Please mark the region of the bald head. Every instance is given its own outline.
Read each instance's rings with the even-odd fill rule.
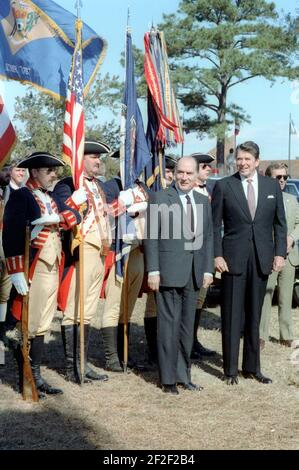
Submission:
[[[176,184],[179,190],[187,193],[193,188],[197,180],[198,173],[197,170],[197,164],[196,160],[192,157],[182,157],[177,164],[175,175]]]

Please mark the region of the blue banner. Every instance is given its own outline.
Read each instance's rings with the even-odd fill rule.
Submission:
[[[33,85],[54,96],[66,98],[67,93],[67,86],[76,39],[75,16],[51,0],[0,0],[0,76],[10,79]],[[86,94],[105,55],[107,45],[105,41],[96,34],[93,30],[83,23],[82,39],[84,85],[84,93]]]
[[[131,34],[127,31],[126,56],[126,78],[124,100],[122,108],[121,138],[120,161],[121,176],[124,190],[132,187],[151,158],[145,135],[141,113],[137,101],[137,97],[134,73],[134,63]]]

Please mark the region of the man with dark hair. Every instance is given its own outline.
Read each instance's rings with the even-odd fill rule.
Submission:
[[[222,275],[222,303],[221,307],[224,378],[229,385],[238,384],[238,359],[242,322],[245,314],[244,342],[242,370],[244,378],[253,378],[264,384],[273,382],[261,373],[260,362],[259,329],[261,313],[268,277],[272,270],[278,272],[284,267],[287,243],[286,238],[287,233],[285,215],[281,191],[278,181],[258,174],[257,170],[259,163],[259,146],[250,141],[238,146],[236,152],[236,165],[238,172],[217,182],[212,197],[214,232],[215,267]],[[222,239],[223,224],[224,234]]]
[[[278,313],[279,323],[280,343],[287,347],[291,347],[293,338],[292,311],[292,298],[295,273],[295,268],[299,263],[299,255],[297,242],[299,238],[299,206],[296,197],[284,191],[288,177],[287,166],[283,163],[276,162],[268,166],[266,170],[265,175],[278,180],[282,191],[284,205],[285,209],[288,233],[287,240],[287,255],[285,267],[279,273],[273,271],[269,277],[262,312],[260,327],[260,341],[261,349],[265,347],[265,343],[269,338],[269,328],[271,313],[272,299],[276,283],[278,286]]]

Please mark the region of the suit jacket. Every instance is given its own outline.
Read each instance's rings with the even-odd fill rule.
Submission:
[[[287,232],[285,214],[281,190],[277,180],[264,176],[258,175],[258,202],[254,220],[252,220],[239,173],[237,173],[216,182],[212,198],[212,208],[214,228],[214,247],[215,257],[223,256],[226,261],[231,274],[241,274],[245,270],[251,244],[250,242],[254,242],[261,270],[266,275],[271,273],[274,256],[286,257],[286,236]],[[222,239],[222,229],[225,230]]]
[[[151,194],[147,214],[147,231],[144,243],[146,272],[160,271],[160,286],[165,287],[184,287],[189,279],[193,265],[196,283],[198,288],[202,285],[204,272],[214,273],[213,260],[213,231],[210,204],[207,197],[195,192],[193,193],[197,211],[196,236],[192,236],[180,198],[175,187],[171,187],[166,190]],[[157,216],[150,216],[154,204],[160,211]]]
[[[299,205],[296,197],[288,193],[283,193],[283,199],[285,210],[288,235],[292,236],[295,242],[294,246],[288,254],[288,258],[291,264],[295,266],[299,265],[299,255],[298,246],[297,242],[299,238]]]

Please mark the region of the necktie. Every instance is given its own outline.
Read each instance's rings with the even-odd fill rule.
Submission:
[[[190,225],[190,229],[193,234],[194,232],[194,213],[193,208],[190,197],[187,193],[186,197],[187,203],[187,218],[188,222]]]
[[[247,179],[248,186],[247,187],[247,198],[249,209],[252,219],[253,220],[255,216],[256,207],[255,196],[254,188],[252,184],[253,179]]]

